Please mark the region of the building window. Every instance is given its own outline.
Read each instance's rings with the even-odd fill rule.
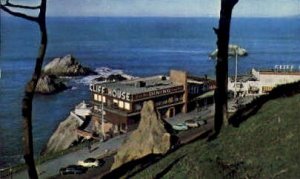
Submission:
[[[105,102],[106,104],[106,97],[104,95],[102,99],[104,104]]]
[[[98,101],[98,95],[96,94],[94,94],[94,100],[97,101]]]
[[[262,86],[262,92],[267,93],[265,92],[269,92],[274,88],[272,86]]]
[[[118,106],[119,104],[119,108],[124,108],[124,102],[123,101],[119,101]]]
[[[126,110],[130,110],[130,103],[126,102],[124,103],[124,107]]]
[[[115,99],[113,99],[113,103],[118,104],[119,101]]]
[[[119,108],[119,101],[117,99],[113,99],[113,102],[112,107],[116,109]]]

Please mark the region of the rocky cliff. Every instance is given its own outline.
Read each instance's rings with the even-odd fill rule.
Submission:
[[[67,149],[68,148],[74,143],[78,142],[79,141],[79,137],[77,134],[77,129],[81,124],[82,123],[71,115],[67,117],[67,119],[60,123],[58,127],[52,135],[49,140],[46,146],[46,147],[42,153],[43,154],[52,153]]]
[[[59,58],[55,58],[44,67],[44,73],[47,74],[55,75],[60,76],[84,76],[89,75],[96,74],[94,71],[87,67],[82,66],[72,55],[66,55],[66,56]]]
[[[63,91],[64,90],[69,88],[61,81],[55,76],[53,75],[42,75],[39,80],[37,84],[36,91],[34,92],[41,94],[52,94]]]
[[[115,157],[114,163],[111,169],[112,170],[130,161],[136,160],[141,158],[150,154],[164,154],[170,149],[171,145],[171,137],[170,133],[168,133],[164,123],[158,116],[154,107],[153,101],[144,102],[143,108],[141,112],[141,120],[138,127],[125,141],[120,148]]]

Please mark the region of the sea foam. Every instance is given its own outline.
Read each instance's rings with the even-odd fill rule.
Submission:
[[[124,71],[120,69],[113,69],[106,67],[98,67],[100,68],[96,68],[95,71],[98,74],[96,75],[92,75],[88,76],[78,79],[74,79],[75,82],[78,83],[86,85],[88,85],[93,82],[94,79],[102,77],[104,78],[108,78],[111,75],[120,75],[125,78],[129,80],[132,79],[137,78],[133,76],[128,74],[124,73]]]

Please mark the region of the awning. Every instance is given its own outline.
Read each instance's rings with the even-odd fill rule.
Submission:
[[[192,100],[190,101],[195,101],[207,98],[215,96],[214,95],[214,90],[212,90],[207,92],[206,92],[201,95],[196,97]]]

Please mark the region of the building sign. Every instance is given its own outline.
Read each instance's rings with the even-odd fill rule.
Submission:
[[[183,90],[183,86],[179,86],[175,87],[164,89],[157,90],[143,93],[139,94],[133,95],[133,100],[138,100],[146,98],[158,96],[162,95],[176,92],[181,91]]]
[[[100,85],[96,85],[90,84],[90,89],[93,93],[94,92],[114,97],[115,98],[121,99],[123,100],[130,101],[130,95],[131,97],[130,93],[124,92],[126,91],[122,91],[119,89],[111,89],[104,87]]]
[[[104,87],[100,85],[96,85],[90,84],[90,90],[93,92],[102,94],[116,98],[124,100],[129,101],[131,100],[131,96],[133,96],[132,99],[134,100],[138,100],[146,98],[158,96],[176,92],[181,91],[183,90],[183,86],[179,86],[165,89],[156,90],[138,94],[132,95],[130,93],[123,91],[120,89],[112,89]]]

